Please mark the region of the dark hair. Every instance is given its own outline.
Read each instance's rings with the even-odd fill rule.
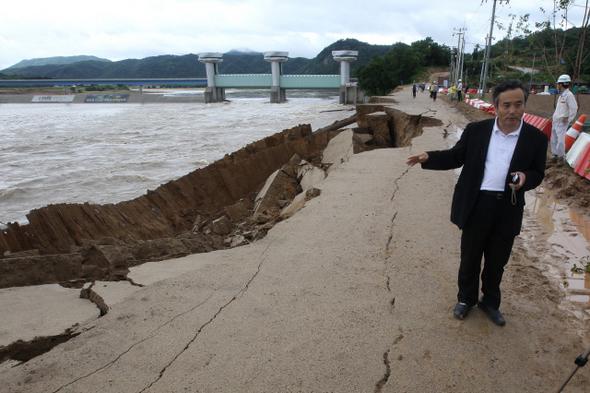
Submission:
[[[493,100],[494,106],[498,106],[499,95],[504,92],[510,90],[519,89],[523,90],[525,102],[526,103],[529,93],[527,88],[518,80],[508,80],[503,82],[502,82],[496,86],[493,90]]]

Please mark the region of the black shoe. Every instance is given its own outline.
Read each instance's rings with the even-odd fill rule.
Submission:
[[[453,312],[454,317],[457,319],[462,320],[466,317],[469,312],[471,308],[468,304],[460,302],[455,305]]]
[[[503,326],[507,323],[506,322],[502,314],[498,309],[494,309],[480,302],[479,304],[478,302],[478,308],[480,308],[488,317],[493,323],[499,326]]]

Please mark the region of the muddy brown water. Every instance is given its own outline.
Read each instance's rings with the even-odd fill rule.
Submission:
[[[548,249],[543,259],[547,266],[546,274],[560,282],[560,286],[566,292],[565,301],[573,303],[577,314],[581,314],[586,318],[590,318],[590,273],[574,270],[574,266],[583,269],[590,261],[590,218],[583,210],[573,207],[569,207],[556,200],[552,193],[541,187],[536,193],[527,193],[527,211],[536,225],[535,235],[531,239],[531,248],[539,247],[545,242]]]

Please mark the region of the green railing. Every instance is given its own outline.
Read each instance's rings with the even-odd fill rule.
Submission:
[[[286,89],[338,89],[340,86],[340,75],[280,75],[280,87]],[[216,87],[225,88],[270,88],[272,83],[272,74],[217,74],[215,78]]]
[[[340,86],[340,75],[281,75],[280,80],[280,84],[281,88],[292,89],[302,88],[317,89],[327,88],[334,89],[338,89]]]
[[[270,88],[272,82],[272,78],[271,74],[220,74],[215,76],[215,81],[216,87],[225,88]]]

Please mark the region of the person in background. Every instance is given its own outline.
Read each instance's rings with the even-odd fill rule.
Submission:
[[[455,85],[453,84],[448,90],[448,96],[450,97],[451,101],[452,102],[457,96],[457,89]]]
[[[569,89],[571,82],[570,75],[564,74],[557,79],[557,86],[559,94],[552,120],[551,150],[553,157],[553,161],[557,162],[561,159],[565,158],[565,136],[567,132],[568,125],[574,121],[578,110],[578,106],[574,95]]]
[[[436,101],[438,90],[438,86],[436,82],[437,81],[433,81],[430,87],[430,91],[431,95],[430,95],[434,102],[435,101]]]
[[[520,233],[525,202],[524,193],[537,187],[544,177],[548,140],[541,131],[523,121],[527,92],[520,81],[506,81],[497,85],[493,92],[493,101],[497,114],[496,118],[468,124],[455,146],[448,150],[430,151],[408,157],[407,165],[420,163],[424,169],[447,170],[462,167],[453,195],[450,220],[462,230],[457,302],[453,311],[454,317],[462,321],[475,305],[486,314],[493,323],[500,326],[505,325],[505,320],[499,309],[501,298],[500,285],[505,266],[509,260],[515,236]],[[478,301],[482,255],[484,260],[481,277],[483,297]]]
[[[462,80],[460,79],[458,79],[457,90],[457,96],[458,102],[462,102],[463,101],[462,97],[462,93],[463,87]]]
[[[417,88],[416,84],[414,83],[412,87],[412,94],[414,99],[416,98]]]

